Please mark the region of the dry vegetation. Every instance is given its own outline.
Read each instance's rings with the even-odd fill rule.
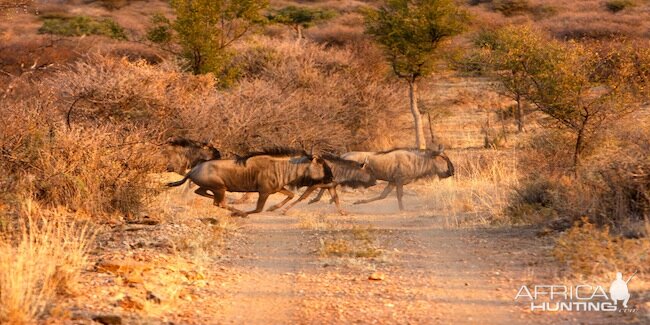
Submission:
[[[303,4],[337,11],[336,17],[306,31],[304,43],[297,44],[291,31],[271,24],[237,44],[232,64],[235,82],[225,89],[213,74],[193,75],[186,71],[186,63],[163,49],[143,41],[150,15],[172,13],[164,1],[73,1],[65,4],[23,1],[1,1],[0,10],[7,19],[0,23],[0,200],[0,322],[27,323],[48,317],[58,298],[78,295],[76,283],[93,284],[88,278],[78,281],[79,274],[103,254],[94,240],[95,229],[102,231],[97,238],[111,238],[111,227],[154,214],[160,230],[175,233],[164,241],[142,244],[147,255],[159,245],[169,248],[162,259],[152,258],[153,270],[139,271],[151,283],[164,272],[170,283],[156,283],[157,289],[168,285],[169,292],[161,294],[167,307],[186,296],[187,284],[200,278],[206,264],[218,254],[226,233],[236,232],[235,226],[224,219],[206,219],[208,207],[193,214],[166,209],[169,199],[150,175],[164,171],[159,145],[170,136],[183,136],[211,143],[228,157],[273,144],[338,152],[381,149],[412,144],[405,87],[392,77],[379,49],[363,31],[363,18],[359,10],[378,1],[310,1]],[[421,194],[432,200],[427,208],[435,216],[445,217],[449,225],[506,226],[512,224],[538,224],[558,239],[553,254],[574,271],[589,275],[617,268],[637,269],[648,275],[650,195],[650,119],[646,106],[635,107],[635,112],[616,121],[588,147],[578,176],[571,170],[571,134],[551,128],[541,112],[528,114],[527,132],[519,134],[509,111],[513,104],[483,77],[466,77],[441,63],[436,75],[421,84],[421,109],[429,114],[432,142],[447,144],[458,173],[453,181],[429,183]],[[606,43],[616,38],[643,40],[650,38],[650,5],[644,1],[585,1],[490,0],[467,2],[475,27],[486,29],[512,24],[532,24],[559,40],[576,40],[587,46],[595,39]],[[370,229],[326,230],[320,255],[372,258],[382,255]],[[118,299],[143,316],[165,309],[147,299],[149,290],[139,288],[136,294]],[[471,30],[451,43],[465,50],[476,32]],[[109,269],[112,278],[128,282],[129,274]],[[323,220],[308,220],[306,227],[330,228]],[[272,7],[282,7],[295,1],[271,1]],[[118,244],[110,254],[131,248]],[[175,271],[164,270],[165,263],[179,266]],[[597,266],[590,259],[597,251]]]

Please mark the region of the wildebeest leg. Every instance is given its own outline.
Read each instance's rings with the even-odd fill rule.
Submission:
[[[244,212],[245,215],[244,216],[248,214],[258,213],[263,211],[263,208],[267,200],[271,193],[261,192],[259,194],[257,205],[255,210],[247,211],[249,212]]]
[[[295,197],[294,193],[284,188],[282,188],[279,192],[286,195],[287,196],[284,200],[277,204],[269,208],[267,211],[273,211],[281,207],[288,202],[293,199],[294,195]]]
[[[332,199],[334,202],[338,211],[341,215],[346,215],[347,213],[341,208],[338,196],[336,189],[337,186],[335,185],[333,186],[328,188],[328,190]]]
[[[355,204],[362,204],[371,202],[384,199],[387,197],[395,186],[393,183],[388,183],[385,189],[384,190],[378,197],[370,199],[364,200],[360,200],[353,203]]]
[[[195,194],[212,199],[214,198],[214,195],[210,194],[207,192],[209,189],[201,187],[200,187],[194,191]]]
[[[211,190],[214,194],[214,198],[213,205],[223,208],[227,208],[225,202],[225,189],[219,189],[217,190]]]
[[[240,204],[248,202],[251,198],[252,197],[252,193],[250,192],[246,192],[238,199],[232,201],[231,204]]]
[[[308,202],[308,204],[312,204],[317,202],[320,201],[326,189],[325,188],[321,188],[319,192],[316,197]]]
[[[214,194],[214,205],[232,212],[231,216],[235,216],[246,217],[247,213],[241,210],[232,207],[227,204],[226,203],[226,189],[221,189],[217,190],[213,190]]]
[[[399,182],[397,183],[396,184],[396,194],[398,202],[398,205],[400,210],[404,210],[403,203],[402,204],[403,190],[403,184]]]
[[[313,185],[306,189],[304,193],[296,200],[285,207],[282,212],[284,214],[295,205],[299,202],[307,198],[313,191],[319,187],[318,185]]]

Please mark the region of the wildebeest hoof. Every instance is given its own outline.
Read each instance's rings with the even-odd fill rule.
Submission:
[[[356,201],[352,203],[355,205],[361,204],[366,202],[363,201]]]
[[[247,218],[248,216],[248,214],[244,212],[232,212],[231,215],[232,217],[236,217]]]
[[[266,210],[269,212],[270,212],[274,211],[278,209],[278,207],[274,207],[276,206],[272,207],[270,207],[270,208]]]
[[[312,204],[318,202],[317,200],[313,199],[309,201],[308,204]]]

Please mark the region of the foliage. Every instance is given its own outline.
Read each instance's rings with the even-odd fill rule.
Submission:
[[[436,56],[433,55],[443,41],[459,33],[464,29],[467,18],[466,12],[458,7],[453,0],[387,0],[385,4],[378,9],[366,11],[366,32],[374,37],[383,48],[386,56],[396,76],[407,81],[409,85],[410,108],[414,121],[416,146],[422,149],[426,148],[426,143],[421,114],[417,106],[418,102],[416,80],[420,77],[427,76],[432,72]]]
[[[336,14],[331,10],[311,8],[307,7],[289,6],[276,10],[266,16],[270,21],[290,26],[296,31],[299,39],[302,37],[302,30],[311,27],[319,22],[333,18]]]
[[[522,173],[527,176],[518,184],[506,210],[512,222],[546,223],[560,217],[567,226],[585,215],[593,223],[601,227],[607,225],[613,233],[635,238],[645,236],[641,226],[650,215],[650,129],[650,119],[634,114],[616,122],[595,140],[598,145],[591,147],[577,178],[564,175],[564,171],[571,166],[570,156],[572,144],[566,133],[556,129],[543,130],[527,144],[520,147],[518,164]]]
[[[638,103],[647,96],[647,84],[650,79],[650,56],[647,49],[631,45],[618,47],[600,48],[572,42],[564,43],[546,38],[526,28],[512,26],[504,28],[484,43],[489,62],[492,64],[501,86],[509,93],[519,95],[530,101],[540,110],[553,119],[556,125],[566,129],[573,133],[575,138],[574,153],[574,168],[579,165],[581,156],[587,144],[613,120],[638,109]]]
[[[172,39],[172,31],[171,24],[170,20],[166,17],[160,14],[156,14],[151,18],[151,22],[152,26],[147,31],[146,38],[150,41],[154,43],[161,44],[168,44]]]
[[[525,26],[511,26],[494,31],[488,30],[480,32],[474,39],[474,43],[485,51],[479,52],[478,59],[493,78],[497,80],[498,91],[503,95],[516,101],[515,116],[519,131],[523,131],[523,99],[530,94],[532,85],[529,81],[528,72],[525,67],[540,67],[547,58],[544,55],[542,35],[537,31]]]
[[[405,0],[388,0],[385,5],[376,10],[371,10],[366,13],[366,22],[367,32],[374,37],[381,44],[397,77],[413,79],[427,75],[432,71],[435,58],[433,54],[444,40],[459,33],[464,30],[467,14],[451,0],[419,0],[415,1]]]
[[[218,76],[227,76],[233,72],[225,71],[231,57],[228,48],[235,42],[247,34],[257,24],[261,23],[263,18],[260,11],[267,6],[267,0],[172,0],[171,4],[176,14],[176,20],[171,23],[171,27],[175,32],[182,50],[182,56],[190,62],[190,68],[193,73],[198,74],[211,72]],[[160,37],[156,39],[166,39]]]
[[[102,35],[110,37],[119,40],[126,40],[127,38],[126,34],[123,28],[110,18],[106,18],[98,20],[89,17],[83,16],[66,17],[60,16],[53,16],[43,18],[43,24],[39,29],[39,33],[66,36]]]

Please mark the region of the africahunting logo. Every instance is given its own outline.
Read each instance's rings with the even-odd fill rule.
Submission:
[[[617,272],[615,280],[609,285],[609,295],[603,286],[589,284],[569,285],[571,286],[557,284],[547,285],[534,285],[530,286],[524,285],[520,287],[514,299],[517,302],[525,301],[530,303],[530,311],[550,312],[555,311],[594,311],[617,312],[636,312],[638,309],[628,307],[628,302],[630,298],[630,294],[628,288],[628,284],[637,273],[636,271],[624,282],[622,272]]]

